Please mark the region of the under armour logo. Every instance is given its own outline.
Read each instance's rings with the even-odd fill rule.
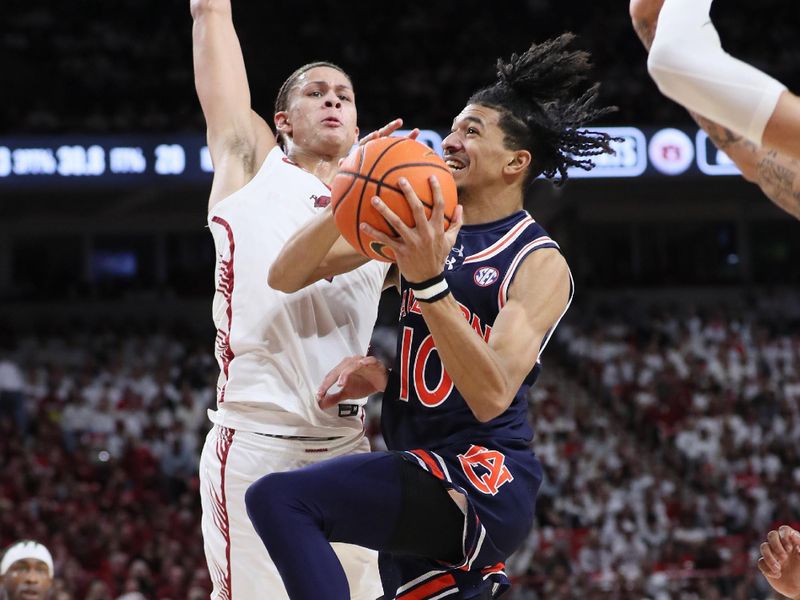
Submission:
[[[453,247],[450,252],[450,253],[445,262],[446,270],[454,270],[459,262],[459,259],[464,259],[464,255],[463,244],[458,247]]]

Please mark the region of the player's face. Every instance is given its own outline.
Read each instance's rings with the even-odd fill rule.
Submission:
[[[464,108],[454,121],[450,133],[443,142],[444,158],[452,173],[459,191],[472,193],[488,187],[495,187],[505,181],[504,170],[516,153],[506,148],[504,143],[505,135],[499,124],[500,112],[482,105],[470,104]]]
[[[10,600],[44,600],[52,585],[52,581],[47,564],[37,559],[22,559],[13,563],[3,578],[3,586]]]
[[[351,82],[341,71],[328,67],[316,67],[306,72],[299,77],[291,93],[288,111],[276,114],[276,123],[282,131],[290,136],[294,144],[300,149],[307,152],[327,156],[345,156],[357,140],[358,131],[355,98]]]

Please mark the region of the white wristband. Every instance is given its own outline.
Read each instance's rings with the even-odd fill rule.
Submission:
[[[413,290],[414,296],[418,301],[426,303],[431,303],[444,297],[450,292],[443,273],[435,277],[425,281],[417,283],[408,282],[409,287]]]

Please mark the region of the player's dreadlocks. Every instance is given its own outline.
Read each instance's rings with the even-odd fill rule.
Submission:
[[[540,173],[560,186],[568,177],[567,168],[574,167],[589,170],[595,166],[590,157],[613,152],[609,144],[615,139],[604,133],[578,129],[588,122],[614,111],[617,107],[597,107],[599,82],[580,92],[591,66],[588,52],[567,50],[575,35],[567,33],[541,44],[534,44],[521,55],[513,54],[508,62],[499,59],[497,65],[497,79],[494,84],[477,92],[470,98],[469,103],[482,105],[500,111],[499,125],[505,134],[505,145],[513,150],[528,149],[532,155],[532,164],[524,184],[526,189]]]

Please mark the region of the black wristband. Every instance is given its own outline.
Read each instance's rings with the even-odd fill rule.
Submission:
[[[446,297],[450,292],[443,272],[438,275],[425,281],[416,283],[408,282],[409,287],[414,291],[415,299],[420,302],[427,303],[431,303]]]

